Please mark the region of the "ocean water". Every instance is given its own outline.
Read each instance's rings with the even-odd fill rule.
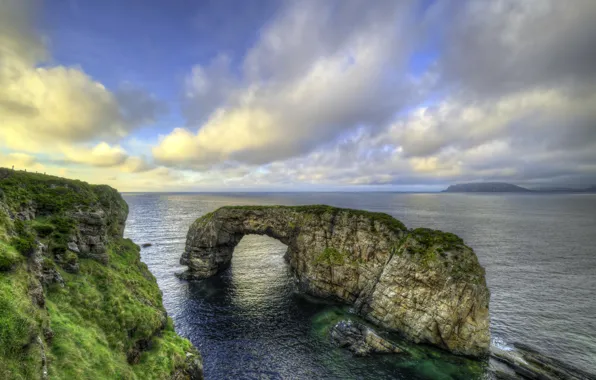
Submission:
[[[330,346],[326,332],[339,319],[353,317],[345,306],[331,304],[300,294],[282,257],[286,247],[276,240],[261,236],[245,236],[235,250],[231,267],[215,277],[199,282],[188,282],[177,279],[175,273],[183,270],[178,261],[183,251],[188,227],[196,218],[221,206],[248,204],[323,204],[385,212],[401,220],[410,228],[425,226],[455,233],[473,247],[486,271],[491,297],[491,332],[494,345],[507,349],[514,342],[523,342],[547,354],[591,372],[596,371],[596,194],[412,194],[378,193],[276,193],[182,194],[128,193],[123,195],[130,207],[125,235],[139,244],[150,242],[152,246],[141,250],[142,258],[156,278],[163,293],[164,304],[179,333],[189,338],[202,352],[207,379],[489,379],[490,365],[447,354],[429,347],[411,345],[390,334],[406,350],[407,354],[354,358],[348,351]]]

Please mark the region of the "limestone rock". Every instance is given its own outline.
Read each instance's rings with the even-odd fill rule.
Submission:
[[[489,295],[484,272],[473,251],[457,235],[426,229],[407,230],[403,224],[386,214],[316,205],[312,206],[247,206],[223,207],[196,220],[188,231],[185,251],[180,261],[190,269],[180,277],[188,279],[199,279],[211,276],[229,266],[234,248],[245,234],[266,235],[277,239],[288,246],[286,258],[295,275],[302,290],[313,295],[332,298],[354,306],[355,311],[366,319],[390,330],[398,331],[414,342],[429,343],[458,354],[481,356],[487,355],[490,342],[489,327]]]
[[[331,328],[330,333],[331,341],[337,346],[346,348],[352,352],[357,356],[365,356],[374,353],[398,353],[403,352],[395,344],[381,337],[370,328],[362,324],[348,320],[346,321],[341,321]]]

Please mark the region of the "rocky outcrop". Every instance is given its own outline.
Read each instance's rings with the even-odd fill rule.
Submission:
[[[140,258],[140,247],[122,236],[129,207],[116,190],[107,186],[95,186],[79,181],[38,174],[0,169],[0,296],[0,378],[114,378],[143,379],[148,378],[203,379],[201,355],[188,341],[177,335],[162,303],[161,293],[154,278]]]
[[[455,353],[473,356],[487,355],[490,341],[489,330],[489,292],[486,285],[484,271],[472,249],[466,246],[460,238],[452,234],[426,229],[407,230],[403,224],[389,215],[317,205],[289,207],[281,206],[249,206],[223,207],[196,220],[188,231],[185,251],[180,261],[190,269],[180,276],[189,279],[198,279],[211,276],[229,266],[234,248],[245,234],[267,235],[279,240],[288,246],[286,258],[296,277],[300,286],[305,292],[322,297],[330,297],[352,305],[355,312],[378,325],[400,332],[412,341],[430,343]]]
[[[366,356],[372,353],[386,354],[395,353],[402,353],[401,349],[391,342],[381,337],[370,328],[361,323],[348,320],[339,322],[330,329],[330,338],[333,344],[343,348],[347,348],[357,356]]]
[[[495,347],[491,347],[490,358],[505,365],[505,370],[495,370],[495,376],[499,379],[518,379],[522,380],[526,379],[531,380],[535,379],[546,380],[596,380],[596,375],[588,373],[571,365],[554,358],[547,356],[524,344],[516,343],[513,350],[503,350]]]

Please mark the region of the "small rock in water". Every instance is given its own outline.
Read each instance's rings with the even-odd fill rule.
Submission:
[[[142,249],[143,248],[146,248],[152,246],[152,243],[145,243],[141,244]]]
[[[330,333],[331,342],[340,347],[346,348],[352,352],[357,356],[365,356],[374,353],[401,353],[402,351],[393,343],[379,336],[375,331],[363,324],[349,320],[345,321],[341,321],[331,328]]]
[[[546,356],[526,345],[519,343],[514,343],[515,350],[511,351],[505,351],[492,346],[491,351],[491,358],[503,363],[516,374],[510,378],[547,380],[557,380],[561,379],[568,380],[596,380],[596,375],[588,373],[571,365],[554,358]],[[502,372],[495,373],[498,379],[507,379]]]

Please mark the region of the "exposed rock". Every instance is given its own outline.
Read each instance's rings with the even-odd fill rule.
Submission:
[[[106,252],[106,248],[109,237],[110,221],[113,221],[114,216],[102,208],[85,211],[78,210],[69,215],[76,221],[77,228],[75,232],[71,237],[73,239],[68,245],[69,249],[77,253],[82,257],[88,257],[107,264],[108,258]],[[116,215],[117,220],[115,222],[119,224],[124,225],[127,213],[120,213]]]
[[[63,254],[55,254],[55,261],[65,270],[70,273],[79,273],[79,266],[78,259],[77,255],[72,252],[66,252]]]
[[[140,247],[145,248],[150,247],[153,245],[150,243],[144,243],[140,245],[142,246]]]
[[[234,248],[245,234],[267,235],[277,239],[288,246],[286,257],[302,289],[311,294],[322,297],[331,297],[354,306],[355,311],[367,319],[383,327],[400,332],[414,342],[427,342],[458,354],[482,356],[489,352],[489,292],[486,285],[484,270],[479,264],[475,253],[455,235],[426,229],[407,230],[403,224],[386,214],[336,208],[322,205],[289,207],[281,206],[253,206],[223,207],[196,220],[188,231],[185,251],[180,261],[190,269],[180,276],[191,280],[209,277],[229,266]]]
[[[174,380],[203,380],[203,364],[201,355],[195,349],[191,352],[187,352],[184,367],[177,369],[170,379]]]
[[[69,242],[67,246],[69,250],[76,253],[80,253],[80,251],[78,247],[75,242]]]
[[[516,343],[514,350],[508,351],[491,347],[490,357],[503,363],[513,371],[515,375],[510,375],[500,371],[495,374],[499,379],[504,378],[526,379],[535,380],[596,380],[596,375],[588,373],[571,365],[565,363],[545,355],[524,344]]]
[[[48,372],[47,361],[47,357],[45,351],[45,345],[41,337],[37,336],[36,340],[36,344],[38,344],[40,348],[40,359],[42,367],[41,370],[41,379],[43,380],[47,380],[49,377]]]
[[[43,288],[43,253],[46,248],[44,244],[38,243],[36,248],[29,258],[28,262],[28,266],[29,270],[33,275],[36,281],[32,281],[29,285],[29,294],[33,300],[35,304],[39,307],[45,307],[45,296]]]
[[[16,214],[15,217],[21,220],[31,220],[35,219],[36,215],[36,210],[34,202],[30,201],[27,202],[22,204],[19,210]]]
[[[331,341],[337,346],[346,348],[352,352],[357,356],[365,356],[374,353],[398,353],[403,352],[395,344],[381,337],[373,330],[363,324],[347,320],[349,321],[341,321],[331,328],[330,333]]]

